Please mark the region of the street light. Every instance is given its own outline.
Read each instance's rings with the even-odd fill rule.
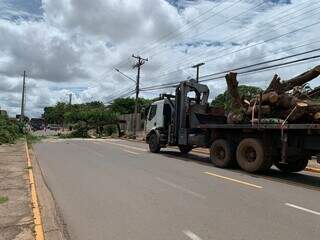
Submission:
[[[136,80],[135,80],[122,72],[118,69],[116,68],[113,69],[128,79],[134,82],[135,84],[136,82]]]

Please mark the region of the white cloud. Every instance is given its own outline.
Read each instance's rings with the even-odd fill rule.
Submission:
[[[1,4],[0,21],[0,107],[8,109],[12,115],[19,112],[22,72],[26,69],[28,90],[27,113],[34,116],[40,114],[44,106],[54,104],[58,101],[67,101],[70,91],[74,94],[74,102],[98,100],[105,101],[110,99],[110,95],[115,95],[131,88],[132,83],[111,69],[116,66],[135,79],[136,70],[130,69],[135,60],[131,58],[131,53],[141,53],[143,57],[149,57],[149,61],[143,66],[141,83],[143,87],[170,81],[178,81],[194,75],[194,70],[187,67],[203,60],[207,64],[201,68],[201,74],[207,74],[266,60],[315,48],[318,43],[310,44],[318,39],[320,34],[317,30],[317,26],[262,44],[260,42],[307,25],[319,20],[320,4],[317,0],[295,1],[288,5],[288,1],[264,1],[263,5],[257,6],[261,1],[244,0],[236,3],[236,0],[212,1],[171,1],[178,3],[179,10],[164,0],[92,0],[42,0],[43,16],[32,18],[32,12],[22,13],[20,8],[15,12],[11,5]],[[315,62],[246,76],[239,76],[239,81],[265,87],[276,71],[284,78],[289,78],[317,64]],[[224,80],[208,83],[213,97],[225,89]],[[141,92],[143,96],[150,97],[157,96],[161,90],[150,92]],[[241,50],[248,44],[259,44],[254,47]],[[184,69],[168,75],[162,75],[180,68]],[[29,18],[17,18],[21,14]],[[308,44],[299,48],[292,48],[304,44]],[[230,54],[238,49],[238,53]],[[234,17],[243,12],[238,18]],[[10,18],[10,14],[16,17]]]

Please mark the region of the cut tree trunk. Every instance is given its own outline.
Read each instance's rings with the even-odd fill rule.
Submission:
[[[320,75],[320,64],[312,69],[301,74],[291,79],[284,81],[280,81],[281,79],[276,75],[274,75],[273,79],[268,87],[265,92],[275,91],[279,94],[292,90],[295,86],[301,86],[306,83],[312,80]]]
[[[266,90],[264,91],[267,92],[274,91],[278,93],[281,93],[282,91],[281,79],[277,74],[275,74],[272,79],[270,84]]]
[[[233,72],[230,72],[225,76],[227,84],[228,90],[229,95],[230,93],[231,99],[231,108],[227,118],[227,122],[230,123],[237,123],[242,122],[244,118],[243,113],[244,113],[244,109],[240,95],[238,91],[237,73]]]
[[[277,103],[279,99],[279,95],[274,91],[269,91],[271,92],[264,93],[262,96],[262,104],[273,104]],[[259,99],[258,97],[257,99]]]
[[[268,105],[262,105],[261,108],[261,114],[270,114],[271,112],[271,107]],[[253,107],[251,106],[247,109],[246,113],[247,115],[251,115],[253,110]],[[256,105],[254,109],[254,113],[257,114],[259,110],[259,105]]]
[[[288,109],[293,108],[295,106],[298,99],[298,98],[295,97],[291,95],[285,94],[281,94],[279,97],[279,106],[283,108]]]

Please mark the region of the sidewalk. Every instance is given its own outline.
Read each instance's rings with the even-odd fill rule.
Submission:
[[[12,145],[0,145],[0,240],[29,240],[34,239],[33,231],[34,227],[33,215],[31,205],[28,175],[25,149],[25,145],[22,141]]]

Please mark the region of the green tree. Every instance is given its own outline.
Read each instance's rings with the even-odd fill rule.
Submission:
[[[0,114],[0,144],[5,143],[14,143],[14,142],[19,136],[23,134],[23,124],[19,124],[18,122],[11,122],[7,116],[5,115]]]
[[[98,107],[100,108],[96,108],[90,109],[85,108],[78,110],[74,110],[74,109],[65,113],[64,116],[66,123],[76,124],[76,127],[82,137],[86,137],[88,135],[87,133],[89,129],[95,129],[98,134],[102,134],[104,125],[116,124],[117,120],[117,114],[105,108]]]
[[[114,112],[121,114],[129,114],[134,113],[135,104],[135,100],[132,98],[118,98],[117,100],[116,98],[108,108]],[[143,107],[148,105],[151,104],[152,100],[148,99],[140,98],[138,99],[138,103],[141,110]]]
[[[238,85],[238,90],[241,97],[248,100],[252,99],[254,97],[262,91],[262,89],[258,87],[244,85],[240,85],[239,87]],[[212,99],[211,105],[217,107],[222,107],[226,110],[229,110],[231,105],[231,99],[229,94],[226,89],[226,91],[224,93],[217,95],[215,99],[213,101]]]

